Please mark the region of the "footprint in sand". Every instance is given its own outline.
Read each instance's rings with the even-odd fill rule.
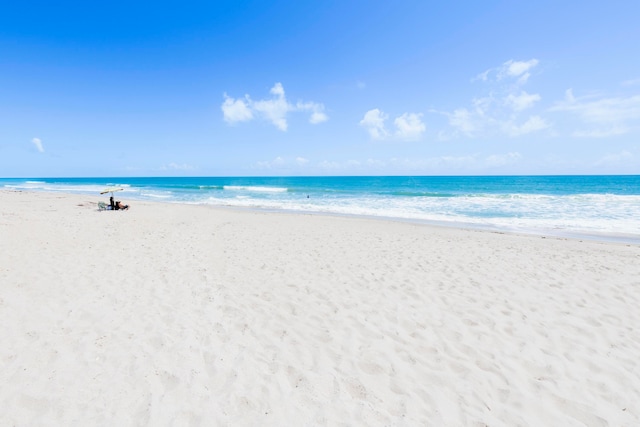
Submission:
[[[373,362],[364,361],[359,363],[359,366],[362,371],[368,374],[372,375],[376,375],[380,374],[384,372],[384,368],[378,364],[377,364]]]
[[[365,400],[367,397],[367,391],[363,384],[358,380],[354,378],[349,378],[344,381],[347,392],[355,399]]]

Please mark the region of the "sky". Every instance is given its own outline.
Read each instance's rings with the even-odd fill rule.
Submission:
[[[349,175],[517,175],[540,174],[640,174],[640,3],[636,0],[441,1],[409,0],[172,1],[40,2],[4,2],[0,16],[0,177],[252,176]]]

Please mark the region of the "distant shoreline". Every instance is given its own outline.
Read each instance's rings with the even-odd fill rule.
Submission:
[[[584,233],[561,230],[516,229],[491,225],[484,225],[458,221],[443,221],[416,219],[397,217],[344,213],[338,213],[318,211],[308,211],[289,209],[282,209],[238,206],[232,205],[214,205],[203,203],[196,203],[180,201],[147,200],[132,198],[128,198],[127,201],[139,202],[150,204],[171,205],[200,206],[206,208],[255,212],[300,215],[310,215],[374,220],[395,222],[455,229],[503,234],[524,235],[545,238],[570,239],[577,240],[587,240],[597,242],[636,245],[640,245],[640,236],[615,233]],[[94,198],[93,194],[66,193],[57,191],[0,189],[0,192],[7,191],[42,193],[80,197],[88,196]],[[105,197],[99,195],[95,196],[96,202]]]

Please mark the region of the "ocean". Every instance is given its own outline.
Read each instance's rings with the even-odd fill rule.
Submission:
[[[107,198],[98,193],[105,188],[114,186],[123,188],[116,198],[135,207],[135,200],[235,207],[270,210],[375,217],[491,230],[622,241],[640,244],[640,175],[608,176],[436,176],[348,177],[185,177],[113,178],[0,178],[0,188],[15,190],[59,192],[92,195],[98,201]]]

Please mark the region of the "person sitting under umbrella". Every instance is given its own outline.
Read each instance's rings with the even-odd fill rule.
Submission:
[[[115,210],[125,210],[129,209],[129,205],[123,205],[120,201],[116,201],[115,204]]]
[[[129,209],[129,205],[124,205],[119,201],[115,201],[114,203],[114,198],[112,195],[110,198],[110,209],[113,210],[125,210]]]

